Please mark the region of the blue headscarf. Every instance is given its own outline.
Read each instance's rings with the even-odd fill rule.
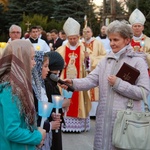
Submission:
[[[34,91],[35,95],[38,100],[41,100],[41,85],[44,89],[45,88],[44,84],[44,80],[42,78],[42,67],[44,56],[44,52],[42,51],[36,51],[35,54],[35,60],[36,64],[32,71],[32,87]]]
[[[39,77],[42,79],[42,67],[44,56],[44,52],[42,51],[36,51],[35,54],[35,60],[36,64],[35,67],[38,72]]]
[[[34,69],[33,67],[32,72],[32,87],[34,91],[35,95],[38,100],[41,100],[41,85],[42,87],[40,80],[39,75],[38,77],[38,73],[35,67]]]

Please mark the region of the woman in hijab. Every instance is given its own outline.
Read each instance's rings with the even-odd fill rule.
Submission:
[[[26,149],[31,150],[35,150],[35,146],[41,147],[43,144],[43,140],[46,135],[45,131],[41,128],[37,129],[36,122],[35,118],[36,114],[33,97],[31,82],[31,68],[35,65],[34,58],[34,51],[33,47],[30,42],[23,40],[16,40],[9,43],[2,53],[0,57],[0,136],[1,134],[0,143],[0,149],[11,150],[24,150]]]

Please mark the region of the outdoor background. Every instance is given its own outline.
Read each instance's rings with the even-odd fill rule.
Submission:
[[[30,26],[41,25],[46,32],[48,32],[53,29],[61,30],[65,21],[68,17],[72,17],[78,21],[81,25],[82,30],[84,26],[84,16],[86,15],[88,20],[88,24],[93,30],[95,36],[97,36],[99,33],[100,26],[110,24],[108,23],[116,19],[121,20],[128,20],[130,14],[135,8],[139,8],[143,12],[145,16],[147,21],[146,21],[144,33],[150,37],[150,29],[149,31],[150,23],[150,0],[0,0],[0,41],[8,41],[8,30],[11,25],[14,24],[20,25],[23,31],[23,35],[27,30],[27,22],[29,22]]]

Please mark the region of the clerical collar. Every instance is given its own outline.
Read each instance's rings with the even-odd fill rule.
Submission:
[[[133,36],[133,39],[136,41],[140,41],[142,39],[143,35],[143,32],[139,37]]]
[[[78,43],[74,46],[71,45],[69,46],[70,50],[76,50]]]
[[[100,35],[98,36],[102,39],[106,39],[107,37],[107,35]]]
[[[85,42],[87,43],[91,43],[89,42],[93,41],[93,37],[90,38],[90,39]]]
[[[34,39],[30,37],[29,40],[30,38],[31,43],[38,43],[38,38],[36,39]]]
[[[120,52],[114,53],[115,58],[118,60],[120,58],[121,54],[123,54],[126,50],[129,45],[126,46],[119,51]]]

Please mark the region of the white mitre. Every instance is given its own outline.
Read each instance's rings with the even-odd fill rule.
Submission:
[[[80,25],[77,21],[70,17],[66,20],[66,21],[63,26],[63,29],[67,36],[75,35],[79,35],[80,33]]]
[[[135,9],[132,13],[129,18],[129,21],[131,25],[138,23],[142,24],[143,26],[146,20],[145,16],[144,15],[139,9]]]

